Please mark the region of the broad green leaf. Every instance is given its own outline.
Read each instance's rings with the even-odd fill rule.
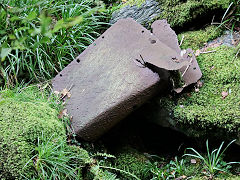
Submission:
[[[37,17],[37,13],[34,11],[33,11],[29,13],[26,19],[30,21],[36,18]]]
[[[16,39],[15,35],[11,34],[9,34],[8,37],[12,40]]]
[[[2,48],[1,51],[1,61],[4,61],[5,59],[12,50],[11,48]]]
[[[46,43],[50,42],[50,38],[45,36],[46,37],[43,37],[40,41],[40,43]]]
[[[21,18],[17,16],[14,16],[10,18],[11,23],[12,22],[21,20]]]

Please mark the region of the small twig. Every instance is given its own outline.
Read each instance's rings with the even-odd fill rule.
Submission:
[[[184,72],[183,71],[182,78],[184,76],[188,69],[189,69],[190,65],[188,65]],[[192,63],[193,59],[194,58],[191,58],[190,63]]]
[[[200,52],[200,54],[204,54],[216,52],[216,50],[211,50],[213,51]]]
[[[237,57],[240,51],[240,47],[235,56],[236,57]]]
[[[142,65],[142,66],[146,67],[146,63],[143,58],[141,54],[140,55],[141,60],[137,59],[134,59]]]
[[[70,92],[70,91],[74,86],[74,84],[72,84],[69,89],[66,90],[69,92]],[[60,100],[63,100],[66,96],[68,94],[64,94],[66,95],[60,97]]]
[[[212,24],[214,23],[215,16],[215,14],[212,19],[211,25]]]
[[[182,44],[184,39],[184,35],[183,34],[181,41],[179,45],[180,47]]]

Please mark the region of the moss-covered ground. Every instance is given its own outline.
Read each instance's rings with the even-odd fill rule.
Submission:
[[[225,9],[229,6],[230,0],[204,0],[200,1],[196,0],[174,0],[170,1],[166,0],[158,0],[161,4],[162,8],[162,14],[159,15],[159,19],[167,19],[171,26],[174,27],[180,27],[188,23],[192,22],[196,19],[200,17],[203,17],[214,11],[224,10]]]
[[[181,40],[183,40],[181,45],[181,49],[185,49],[192,48],[193,50],[197,50],[203,47],[205,43],[206,43],[217,38],[218,37],[223,33],[222,29],[218,28],[216,27],[218,26],[209,26],[205,28],[197,31],[190,31],[179,34],[178,37],[179,42],[181,42]]]
[[[38,165],[51,161],[49,157],[53,158],[56,156],[55,152],[61,154],[59,150],[63,151],[63,147],[71,154],[65,154],[65,156],[73,156],[73,155],[81,157],[83,164],[87,159],[87,152],[81,150],[75,146],[70,146],[66,145],[66,133],[64,123],[58,119],[58,111],[60,107],[55,101],[53,97],[48,96],[49,94],[45,91],[41,91],[36,88],[27,88],[18,93],[11,90],[4,90],[0,92],[0,171],[0,179],[23,179],[38,176],[39,171],[42,171]],[[60,147],[58,142],[64,142]],[[57,155],[59,162],[61,158]],[[68,160],[74,160],[74,158],[69,158]],[[35,155],[35,160],[31,158]],[[55,147],[55,149],[51,149],[51,147]],[[78,160],[78,164],[82,161]]]
[[[228,135],[233,138],[237,138],[240,128],[240,87],[240,57],[235,57],[237,50],[233,47],[222,46],[205,49],[207,51],[213,51],[212,53],[200,54],[197,58],[200,68],[204,76],[200,79],[204,86],[197,92],[192,91],[190,92],[184,93],[177,98],[176,103],[171,105],[173,112],[173,117],[176,123],[186,129],[190,129],[194,130],[191,134],[196,136],[201,134],[202,131],[204,135],[207,132],[214,132],[219,137],[227,137]],[[204,30],[195,31],[183,33],[179,35],[179,40],[184,34],[184,39],[181,48],[192,48],[196,50],[200,49],[207,42],[218,36],[222,32],[217,32],[215,27],[209,27]],[[224,92],[226,95],[223,97]]]
[[[211,130],[216,128],[221,129],[226,132],[232,132],[236,133],[235,138],[237,137],[237,134],[240,130],[240,58],[235,58],[236,50],[233,48],[223,46],[208,50],[215,50],[216,52],[206,54],[202,54],[197,58],[198,62],[203,74],[202,80],[204,84],[200,91],[196,93],[192,92],[191,94],[181,96],[174,108],[174,117],[178,123],[182,123],[196,130],[205,129]],[[226,97],[221,94],[224,92],[228,93]]]

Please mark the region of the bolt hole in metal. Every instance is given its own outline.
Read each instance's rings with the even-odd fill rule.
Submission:
[[[80,59],[75,60],[78,62],[76,63],[80,63]]]
[[[102,36],[102,39],[104,39],[104,36]]]
[[[196,67],[193,67],[193,70],[196,70]]]
[[[64,75],[60,74],[60,78],[61,77]]]
[[[156,42],[156,40],[150,40],[151,44],[155,44]]]
[[[142,30],[142,33],[144,33],[144,30]]]

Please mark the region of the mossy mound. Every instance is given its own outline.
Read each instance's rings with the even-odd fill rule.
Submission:
[[[29,175],[33,171],[30,166],[23,169],[26,163],[30,160],[32,156],[32,152],[37,144],[38,139],[42,134],[50,136],[55,133],[59,137],[65,138],[65,130],[63,124],[58,120],[57,115],[57,111],[50,107],[47,103],[40,100],[31,101],[33,93],[29,93],[29,96],[21,94],[16,95],[11,91],[2,91],[0,101],[0,167],[0,179],[20,179],[22,175]]]
[[[92,162],[87,151],[77,146],[71,145],[67,145],[66,138],[66,133],[64,123],[57,117],[59,110],[62,107],[56,101],[56,97],[52,96],[51,97],[47,91],[39,91],[39,88],[28,88],[20,92],[16,92],[9,90],[0,91],[0,174],[0,179],[15,179],[36,178],[49,179],[53,178],[51,172],[61,176],[64,171],[60,172],[60,168],[67,167],[76,169],[78,178],[81,179],[82,176],[80,168]],[[37,164],[45,164],[49,168],[44,169]],[[53,163],[55,161],[59,163],[59,167]],[[63,180],[65,177],[64,172],[63,174]],[[46,171],[45,174],[41,171]],[[32,157],[36,157],[33,160]]]
[[[116,164],[117,168],[127,171],[137,176],[138,178],[143,179],[148,179],[150,174],[146,173],[145,169],[146,165],[146,163],[148,160],[143,154],[137,151],[137,150],[130,147],[123,147],[116,156]],[[127,178],[132,178],[130,177],[124,177]]]
[[[214,131],[219,137],[222,133],[226,138],[226,133],[236,138],[240,130],[240,58],[235,58],[236,51],[234,48],[223,46],[208,50],[216,50],[216,52],[205,54],[201,54],[197,59],[203,74],[202,81],[205,83],[198,93],[184,94],[178,99],[176,106],[173,106],[173,115],[178,125],[182,126],[187,129],[191,129],[198,133],[192,133],[196,135],[203,131],[204,133]],[[223,92],[227,93],[225,99],[222,95]]]
[[[168,23],[170,23],[171,27],[181,27],[187,23],[193,22],[196,19],[207,15],[211,12],[214,11],[227,9],[228,6],[230,2],[230,0],[200,0],[202,1],[194,0],[171,0],[173,1],[165,0],[159,0],[160,3],[162,8],[162,12],[159,17],[158,19],[167,19]]]
[[[222,35],[223,31],[215,26],[209,26],[204,29],[196,31],[191,31],[182,33],[178,35],[178,39],[180,43],[183,37],[183,44],[182,42],[181,49],[193,48],[191,49],[196,50],[201,48],[204,46],[204,42],[205,43],[215,39],[221,35]]]

